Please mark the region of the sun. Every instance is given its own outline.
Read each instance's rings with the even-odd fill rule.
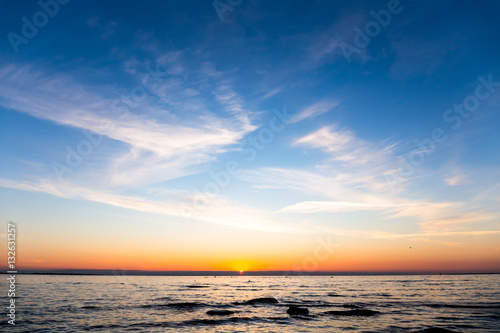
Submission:
[[[241,275],[243,272],[243,270],[238,271],[240,272]]]

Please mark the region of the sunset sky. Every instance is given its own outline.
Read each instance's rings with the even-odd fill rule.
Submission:
[[[440,1],[228,1],[187,1],[109,2],[48,1],[47,15],[36,1],[2,1],[0,61],[0,240],[5,245],[8,220],[18,224],[18,268],[33,269],[252,270],[359,272],[500,272],[500,27],[498,2]],[[2,249],[0,267],[5,267],[7,252]]]

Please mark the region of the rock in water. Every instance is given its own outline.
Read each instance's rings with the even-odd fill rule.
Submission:
[[[303,308],[294,306],[290,306],[288,310],[287,311],[288,314],[293,315],[299,315],[308,314],[309,312],[309,310],[307,308]]]
[[[234,312],[229,310],[210,310],[206,312],[206,314],[211,315],[229,315],[234,314]]]
[[[324,313],[330,315],[345,316],[372,316],[380,313],[380,312],[372,310],[360,309],[355,309],[357,310],[337,311],[328,311]]]
[[[269,304],[278,303],[278,302],[275,298],[269,297],[265,297],[267,298],[258,298],[247,301],[247,304],[253,305],[256,304]]]
[[[186,308],[192,308],[205,306],[204,304],[193,302],[183,302],[179,303],[174,303],[162,304],[161,306],[169,307]]]

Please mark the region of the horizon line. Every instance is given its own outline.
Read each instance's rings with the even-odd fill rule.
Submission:
[[[153,270],[135,270],[113,269],[27,269],[14,271],[2,269],[1,274],[12,274],[13,271],[15,274],[38,275],[97,275],[110,276],[114,275],[145,276],[351,276],[374,275],[465,275],[500,274],[500,271],[485,271],[481,272],[475,271],[291,271],[269,270],[254,271],[212,270],[177,270],[173,271]]]

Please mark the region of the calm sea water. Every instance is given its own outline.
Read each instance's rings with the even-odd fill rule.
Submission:
[[[15,327],[7,324],[6,307],[8,301],[5,274],[0,285],[3,317],[0,330],[9,332],[295,332],[500,332],[500,275],[420,276],[381,276],[285,277],[162,277],[140,276],[69,276],[17,275],[17,318]],[[287,308],[292,305],[308,308],[309,315],[293,316],[287,314]],[[267,304],[250,304],[246,301],[261,297],[274,297],[279,303]],[[228,315],[208,315],[207,311],[227,309],[235,313]],[[373,313],[365,313],[362,309],[377,311]],[[359,316],[355,314],[373,314],[370,316]]]

